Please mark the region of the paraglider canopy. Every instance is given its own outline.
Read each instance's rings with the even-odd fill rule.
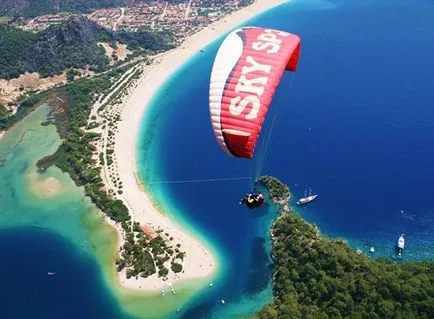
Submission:
[[[229,155],[245,158],[252,158],[257,140],[266,115],[276,89],[285,70],[296,71],[298,63],[300,48],[300,38],[296,35],[281,31],[256,27],[245,27],[232,32],[225,38],[218,51],[214,63],[211,76],[209,101],[212,126],[219,145]]]

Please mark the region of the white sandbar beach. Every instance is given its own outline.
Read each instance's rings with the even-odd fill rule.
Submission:
[[[115,136],[115,154],[118,166],[118,173],[123,185],[123,193],[119,198],[123,200],[130,210],[133,220],[138,222],[142,225],[150,225],[154,230],[162,229],[173,237],[173,243],[181,243],[181,250],[186,253],[183,265],[183,272],[176,275],[171,272],[168,277],[168,281],[175,285],[176,281],[203,278],[205,284],[217,270],[218,266],[215,258],[208,247],[197,238],[184,229],[157,209],[143,187],[138,177],[136,161],[137,155],[137,144],[142,120],[153,96],[155,95],[160,87],[174,72],[178,68],[205,46],[222,35],[248,19],[270,8],[286,2],[288,0],[258,0],[253,4],[234,12],[186,39],[179,47],[159,56],[156,64],[155,60],[148,73],[144,72],[137,87],[125,100],[125,106],[121,114],[121,120],[118,125],[118,132]],[[131,278],[127,280],[124,272],[120,272],[120,282],[123,287],[147,291],[160,290],[163,284],[162,279],[155,274],[147,278]]]

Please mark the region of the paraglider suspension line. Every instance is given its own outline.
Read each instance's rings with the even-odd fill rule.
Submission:
[[[226,178],[220,178],[200,179],[181,180],[167,181],[152,181],[145,184],[151,185],[156,184],[171,184],[192,183],[213,182],[232,181],[245,180],[249,180],[252,178],[250,177],[230,177]]]
[[[278,107],[276,111],[273,116],[270,128],[267,137],[265,137],[264,142],[258,156],[255,176],[254,180],[258,179],[262,171],[265,161],[268,150],[271,143],[274,130],[275,122],[281,112],[282,107],[278,106],[277,104]],[[291,77],[291,78],[290,82],[288,86],[288,90],[291,90],[293,82],[294,82],[295,74]]]

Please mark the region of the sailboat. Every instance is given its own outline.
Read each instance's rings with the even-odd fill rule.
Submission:
[[[404,234],[401,234],[401,235],[398,240],[397,244],[398,250],[398,256],[401,256],[402,255],[402,251],[404,250],[405,243]]]
[[[316,199],[318,196],[318,194],[313,194],[312,196],[312,191],[310,187],[309,192],[308,194],[306,189],[305,192],[305,193],[303,198],[300,198],[297,202],[298,205],[304,205],[309,203]]]

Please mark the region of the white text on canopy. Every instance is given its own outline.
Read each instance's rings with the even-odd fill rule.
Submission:
[[[263,95],[265,86],[269,79],[268,75],[271,69],[271,65],[262,64],[258,62],[251,56],[246,56],[246,65],[243,66],[241,72],[242,73],[235,88],[235,93],[248,93],[249,95],[243,97],[237,96],[231,99],[230,105],[230,109],[231,114],[237,116],[241,114],[250,103],[251,105],[251,110],[245,117],[245,119],[250,120],[257,118],[260,106],[260,97]],[[270,54],[274,54],[279,51],[282,40],[277,38],[277,35],[283,36],[287,36],[287,33],[268,29],[261,34],[256,39],[259,40],[252,43],[252,48],[257,51],[264,51]],[[247,75],[256,71],[265,72],[265,76],[247,78]]]

